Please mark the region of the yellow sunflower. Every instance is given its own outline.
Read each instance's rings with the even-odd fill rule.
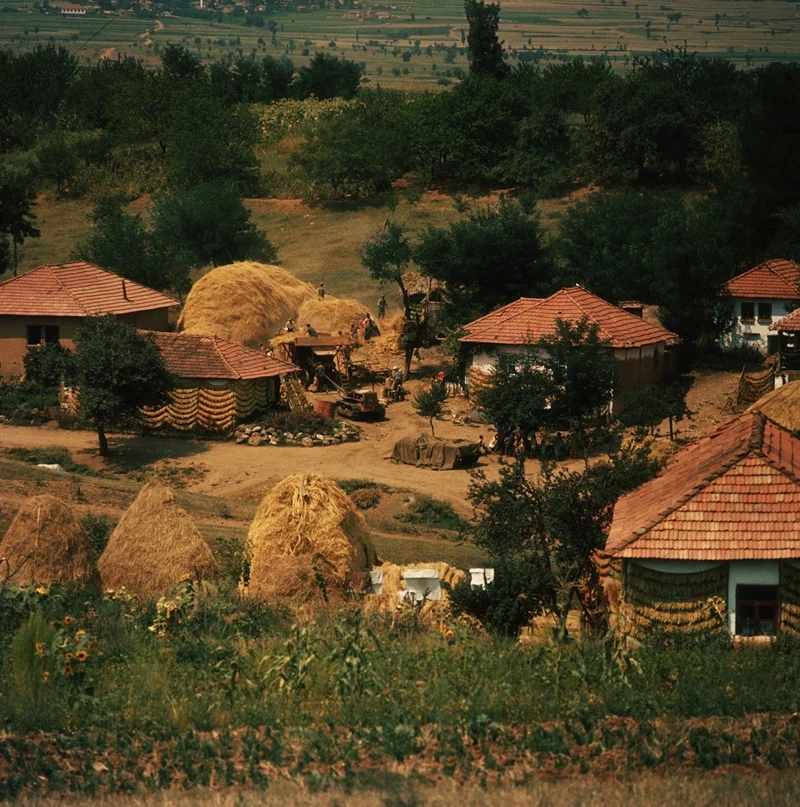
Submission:
[[[65,658],[68,662],[69,661],[73,660],[74,656],[75,655],[71,652],[66,652],[65,654]]]
[[[50,677],[50,673],[48,671],[44,671],[43,674],[43,679],[44,681],[48,681]]]
[[[449,640],[454,638],[455,637],[455,633],[452,629],[448,629],[445,633],[445,638]]]
[[[69,615],[66,615],[64,619],[64,623],[65,625],[69,625],[73,622],[73,618]]]
[[[76,657],[78,661],[82,663],[85,662],[88,657],[88,653],[85,651],[81,650],[77,652]]]
[[[66,664],[63,668],[63,673],[68,676],[72,675],[73,670],[72,666],[70,664]]]

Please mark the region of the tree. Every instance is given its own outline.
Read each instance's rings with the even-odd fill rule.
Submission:
[[[686,403],[686,387],[676,382],[668,385],[649,385],[627,395],[624,402],[625,407],[619,419],[624,425],[635,427],[639,435],[653,434],[655,430],[664,420],[668,420],[670,440],[674,440],[674,423],[679,422],[686,417],[691,418],[692,414]]]
[[[55,184],[57,193],[61,194],[66,184],[74,177],[78,167],[76,150],[61,129],[54,129],[38,146],[36,152],[41,174]]]
[[[188,78],[199,78],[204,71],[200,57],[181,45],[170,43],[164,50],[162,57],[162,64],[164,73],[172,77],[181,79]]]
[[[76,352],[70,379],[78,390],[78,411],[80,416],[93,423],[97,431],[100,455],[106,458],[109,454],[106,430],[111,427],[136,425],[140,420],[140,408],[160,406],[167,402],[169,391],[174,387],[174,380],[166,370],[163,359],[152,335],[142,333],[111,315],[100,317],[89,317],[82,322],[75,335]]]
[[[381,283],[392,282],[397,284],[402,296],[404,317],[408,318],[410,314],[409,296],[403,278],[412,257],[412,249],[403,225],[393,221],[387,217],[383,225],[365,240],[361,248],[361,264],[368,269],[371,277]]]
[[[171,286],[180,292],[187,291],[190,285],[189,271],[209,264],[215,266],[238,260],[250,259],[270,263],[277,259],[277,250],[251,220],[250,211],[243,205],[233,182],[215,181],[179,189],[156,198],[153,214],[152,236],[155,254],[166,263]]]
[[[568,127],[560,112],[554,108],[543,107],[522,120],[519,125],[516,144],[502,165],[502,173],[507,180],[531,185],[541,184],[546,181],[566,178],[569,161],[571,142]]]
[[[129,200],[121,196],[100,198],[90,216],[93,226],[89,237],[77,245],[73,254],[74,258],[87,260],[131,280],[156,289],[176,288],[168,274],[166,262],[152,252],[152,238],[139,215],[127,213],[122,206]]]
[[[414,259],[423,273],[446,283],[453,300],[452,313],[462,323],[523,296],[539,296],[551,292],[553,268],[545,247],[543,233],[536,213],[529,215],[518,204],[502,199],[498,204],[476,211],[445,229],[427,225],[414,249]]]
[[[489,595],[469,597],[463,585],[453,590],[452,602],[459,608],[481,620],[486,626],[514,636],[526,621],[523,617],[543,612],[554,613],[563,619],[573,603],[578,602],[589,625],[598,623],[599,615],[597,605],[599,589],[597,571],[592,559],[594,551],[603,547],[617,497],[652,479],[659,467],[644,447],[625,449],[579,473],[545,466],[543,475],[535,479],[527,478],[522,461],[501,467],[499,479],[489,481],[481,471],[473,474],[468,497],[479,516],[471,532],[472,541],[492,557],[496,570],[502,569],[510,575],[509,581]]]
[[[465,11],[469,27],[467,38],[467,43],[471,57],[470,68],[471,72],[478,74],[488,74],[501,79],[508,75],[509,69],[503,58],[503,43],[498,40],[497,34],[499,23],[500,4],[487,3],[482,0],[465,0]]]
[[[325,100],[337,97],[348,99],[353,98],[357,93],[361,79],[361,68],[356,62],[325,53],[316,53],[308,65],[300,68],[295,86],[295,91],[298,98],[303,99],[313,96],[320,100]]]
[[[4,234],[10,239],[13,251],[13,272],[16,277],[18,260],[17,246],[23,244],[26,238],[36,238],[40,237],[40,231],[34,226],[35,216],[31,209],[36,205],[35,199],[36,195],[34,185],[29,177],[22,175],[13,175],[7,171],[0,171],[0,234]]]
[[[422,388],[418,390],[414,397],[413,403],[415,411],[418,415],[429,419],[432,435],[435,436],[433,420],[441,415],[443,403],[445,402],[447,395],[445,383],[435,378],[431,383],[430,388]]]

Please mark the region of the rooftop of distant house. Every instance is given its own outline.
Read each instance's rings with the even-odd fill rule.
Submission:
[[[299,371],[297,366],[270,356],[261,350],[250,348],[213,336],[181,333],[142,331],[151,335],[159,348],[168,371],[181,378],[202,378],[248,380],[280,376]]]
[[[790,260],[782,259],[773,259],[765,262],[733,278],[724,285],[722,293],[733,297],[751,299],[775,299],[800,300],[800,265]]]
[[[45,265],[0,283],[0,315],[51,317],[82,317],[110,314],[120,315],[180,305],[174,298],[83,261],[56,265]]]
[[[671,343],[678,339],[676,334],[660,326],[655,325],[600,298],[580,286],[564,288],[547,298],[521,298],[465,326],[466,336],[460,340],[467,343],[513,345],[530,344],[555,334],[557,321],[561,320],[574,324],[585,318],[590,324],[598,327],[599,337],[614,348],[635,348],[662,342]]]
[[[679,453],[660,474],[617,502],[606,546],[606,554],[617,557],[703,561],[795,558],[800,556],[800,440],[755,409],[727,422]]]

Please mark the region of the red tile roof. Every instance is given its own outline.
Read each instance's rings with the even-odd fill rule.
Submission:
[[[107,314],[126,314],[180,305],[178,301],[159,292],[101,269],[90,263],[80,261],[58,265],[44,265],[27,273],[0,283],[0,315],[55,317],[82,317]]]
[[[722,560],[800,558],[800,441],[758,412],[748,412],[722,426],[679,454],[660,475],[617,501],[606,547],[606,554],[624,558],[655,558],[689,560]]]
[[[785,317],[773,323],[769,330],[773,331],[790,331],[788,332],[800,331],[800,310],[799,308]]]
[[[233,343],[215,336],[148,331],[142,332],[152,334],[161,352],[168,370],[175,375],[184,378],[240,379],[245,380],[279,376],[298,371],[298,367],[270,356],[258,350]]]
[[[800,265],[790,260],[774,259],[763,263],[735,277],[726,283],[722,290],[724,294],[739,298],[756,299],[777,299],[800,300]]]
[[[613,348],[633,348],[663,342],[672,342],[677,339],[677,335],[659,326],[654,325],[607,302],[579,286],[565,288],[545,299],[522,298],[465,326],[467,335],[460,340],[467,343],[518,345],[534,342],[555,334],[557,318],[574,324],[586,316],[590,322],[598,325],[600,338],[609,341]]]

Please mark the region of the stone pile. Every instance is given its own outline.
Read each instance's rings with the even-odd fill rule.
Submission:
[[[345,442],[352,442],[359,441],[360,437],[359,429],[350,424],[337,422],[331,433],[325,434],[318,433],[313,434],[300,431],[292,433],[269,427],[258,425],[239,425],[233,435],[234,441],[238,444],[253,446],[271,445],[276,446],[282,445],[307,447],[336,445]]]

